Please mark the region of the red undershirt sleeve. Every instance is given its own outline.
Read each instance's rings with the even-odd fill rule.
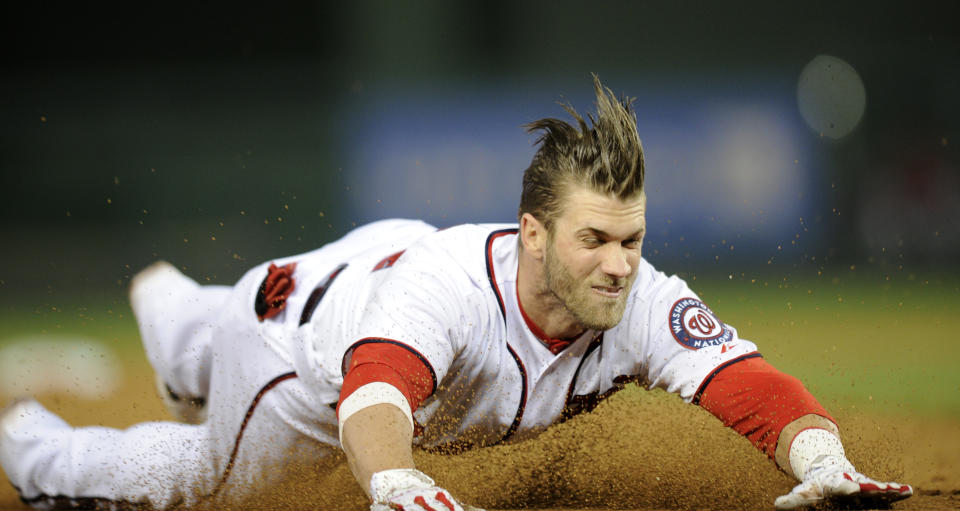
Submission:
[[[760,357],[742,359],[719,369],[709,377],[700,397],[699,405],[720,419],[727,426],[748,438],[751,443],[770,457],[774,457],[779,436],[784,427],[798,418],[808,414],[816,414],[835,422],[798,379],[779,371]]]
[[[411,351],[392,343],[368,343],[358,347],[353,351],[341,390],[337,410],[339,414],[339,404],[361,386],[374,382],[383,382],[398,388],[410,405],[412,413],[433,391],[433,378],[430,370],[424,361]]]

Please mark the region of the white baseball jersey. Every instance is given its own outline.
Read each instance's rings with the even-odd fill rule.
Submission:
[[[600,398],[630,380],[679,394],[685,401],[691,401],[708,376],[724,363],[757,353],[754,343],[738,338],[736,330],[722,323],[679,278],[665,276],[642,259],[621,323],[608,331],[588,331],[555,356],[526,322],[517,297],[518,244],[515,225],[462,225],[422,236],[394,261],[373,272],[369,259],[359,265],[342,261],[356,272],[336,279],[310,325],[300,330],[309,364],[298,368],[328,393],[338,389],[352,348],[371,341],[398,344],[415,353],[427,365],[434,380],[434,392],[413,415],[425,431],[414,440],[425,448],[458,448],[526,438],[569,415],[591,408]],[[349,329],[349,333],[332,342],[330,330]]]

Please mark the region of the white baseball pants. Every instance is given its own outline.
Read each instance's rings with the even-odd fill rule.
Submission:
[[[161,510],[181,503],[192,504],[205,497],[240,498],[277,480],[289,462],[326,456],[338,448],[336,415],[328,404],[315,402],[296,376],[286,354],[268,341],[263,328],[273,328],[258,322],[250,307],[266,270],[259,267],[248,273],[235,287],[201,286],[174,270],[157,271],[136,286],[132,300],[148,358],[159,375],[177,395],[206,398],[208,418],[202,425],[161,422],[142,423],[125,430],[100,427],[72,427],[34,401],[20,403],[0,424],[0,464],[24,501],[35,507],[73,506],[122,507],[127,503],[148,504]]]

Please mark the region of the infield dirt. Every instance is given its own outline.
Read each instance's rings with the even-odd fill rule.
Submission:
[[[600,405],[595,411],[549,429],[533,441],[470,451],[455,456],[416,453],[417,464],[461,500],[490,509],[592,509],[601,510],[702,509],[773,509],[772,501],[795,483],[749,443],[700,408],[685,404],[670,394],[629,387]],[[840,423],[848,455],[858,468],[876,478],[911,483],[918,495],[894,505],[894,509],[960,509],[960,419],[880,414],[833,407],[832,412]],[[366,500],[341,457],[313,465],[284,467],[289,477],[280,486],[262,489],[252,501],[232,507],[247,509],[367,510]],[[69,395],[40,396],[43,403],[75,425],[99,424],[121,428],[140,421],[167,417],[151,386],[150,368],[144,363],[128,365],[128,384],[104,401],[79,401]],[[0,485],[0,510],[25,510],[10,485]],[[221,508],[220,503],[202,507]]]

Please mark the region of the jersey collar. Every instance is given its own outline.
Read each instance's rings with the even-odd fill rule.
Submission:
[[[582,333],[574,337],[567,339],[558,339],[549,337],[539,326],[532,321],[526,313],[521,302],[519,294],[519,284],[515,286],[516,290],[516,299],[520,313],[529,330],[547,347],[549,351],[555,355],[560,353],[577,340],[582,337]]]

